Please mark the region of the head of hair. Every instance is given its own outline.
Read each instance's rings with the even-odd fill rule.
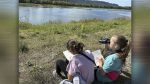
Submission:
[[[118,52],[123,52],[128,44],[128,40],[126,39],[127,38],[121,35],[117,35],[113,36],[113,37],[117,38],[116,43],[115,50],[114,48],[115,52],[120,53]]]
[[[84,44],[75,40],[72,39],[67,42],[67,46],[66,46],[69,51],[74,54],[78,54],[82,52],[83,52],[83,50]]]
[[[121,35],[114,35],[116,36],[113,36],[117,38],[115,52],[118,53],[126,53],[126,52],[128,48],[127,49],[128,44],[128,40],[126,39],[127,38]],[[122,59],[123,63],[125,63],[127,55],[120,55],[120,59]]]

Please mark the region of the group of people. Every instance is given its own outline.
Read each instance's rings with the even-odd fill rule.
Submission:
[[[93,83],[95,80],[101,82],[112,82],[118,79],[119,76],[121,72],[123,65],[124,65],[130,49],[130,45],[128,41],[124,36],[120,35],[115,35],[111,37],[110,42],[109,44],[105,44],[105,50],[110,53],[105,53],[104,60],[101,55],[95,61],[92,53],[83,49],[85,45],[82,43],[75,40],[69,40],[67,43],[67,50],[71,52],[74,55],[70,61],[61,59],[56,61],[56,73],[64,80],[59,83],[62,84],[93,84]],[[98,64],[96,67],[95,62],[99,63]]]

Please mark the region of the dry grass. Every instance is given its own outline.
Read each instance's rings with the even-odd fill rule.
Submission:
[[[19,29],[19,34],[20,40],[22,47],[20,47],[19,58],[19,68],[20,76],[19,80],[20,84],[58,84],[60,80],[57,79],[52,76],[52,72],[55,67],[55,61],[60,58],[64,58],[62,51],[66,50],[65,46],[66,42],[70,39],[76,39],[82,42],[86,45],[85,49],[95,50],[104,47],[98,43],[98,40],[102,37],[110,37],[115,34],[121,34],[127,36],[128,39],[131,39],[131,21],[126,19],[118,19],[109,21],[105,21],[93,19],[94,20],[85,20],[77,22],[63,23],[56,23],[52,22],[40,25],[34,25],[27,23],[20,22]],[[130,55],[127,61],[127,65],[124,70],[126,70],[126,72],[131,73],[131,60]]]

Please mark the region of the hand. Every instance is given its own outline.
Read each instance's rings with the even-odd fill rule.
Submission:
[[[67,74],[68,80],[71,81],[73,80],[73,76],[69,74]]]
[[[109,49],[109,44],[105,44],[105,49],[104,50],[108,51]]]
[[[102,66],[104,62],[104,60],[103,56],[100,56],[96,58],[96,62],[99,67],[103,67]]]

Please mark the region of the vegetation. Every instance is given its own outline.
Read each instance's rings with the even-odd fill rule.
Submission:
[[[98,2],[90,1],[74,2],[76,1],[73,2],[69,0],[19,0],[20,3],[32,3],[37,4],[50,5],[54,5],[69,6],[74,6],[83,7],[87,7],[102,8],[106,8],[121,9],[126,9],[130,10],[132,8],[130,7],[122,7],[115,4],[113,4],[105,2],[100,3],[100,1]]]
[[[25,53],[29,51],[29,49],[26,43],[24,42],[19,42],[19,46],[20,52]]]
[[[24,52],[20,51],[19,58],[19,62],[20,82],[22,84],[57,84],[61,80],[52,76],[52,71],[54,70],[55,66],[55,62],[57,59],[64,58],[62,51],[66,50],[66,42],[70,39],[76,39],[82,42],[86,45],[85,49],[95,50],[104,47],[98,43],[98,40],[102,37],[111,37],[112,35],[119,34],[124,35],[129,39],[131,39],[131,21],[127,19],[123,19],[119,18],[121,19],[117,19],[109,21],[98,20],[96,19],[90,20],[74,21],[67,23],[51,22],[39,25],[33,25],[29,23],[20,22],[19,25],[19,36],[20,42],[25,42],[28,47],[26,48],[30,51],[26,52]],[[130,60],[127,60],[127,66],[125,66],[126,72],[131,73],[131,64]],[[20,50],[25,49],[21,47],[20,47]]]

